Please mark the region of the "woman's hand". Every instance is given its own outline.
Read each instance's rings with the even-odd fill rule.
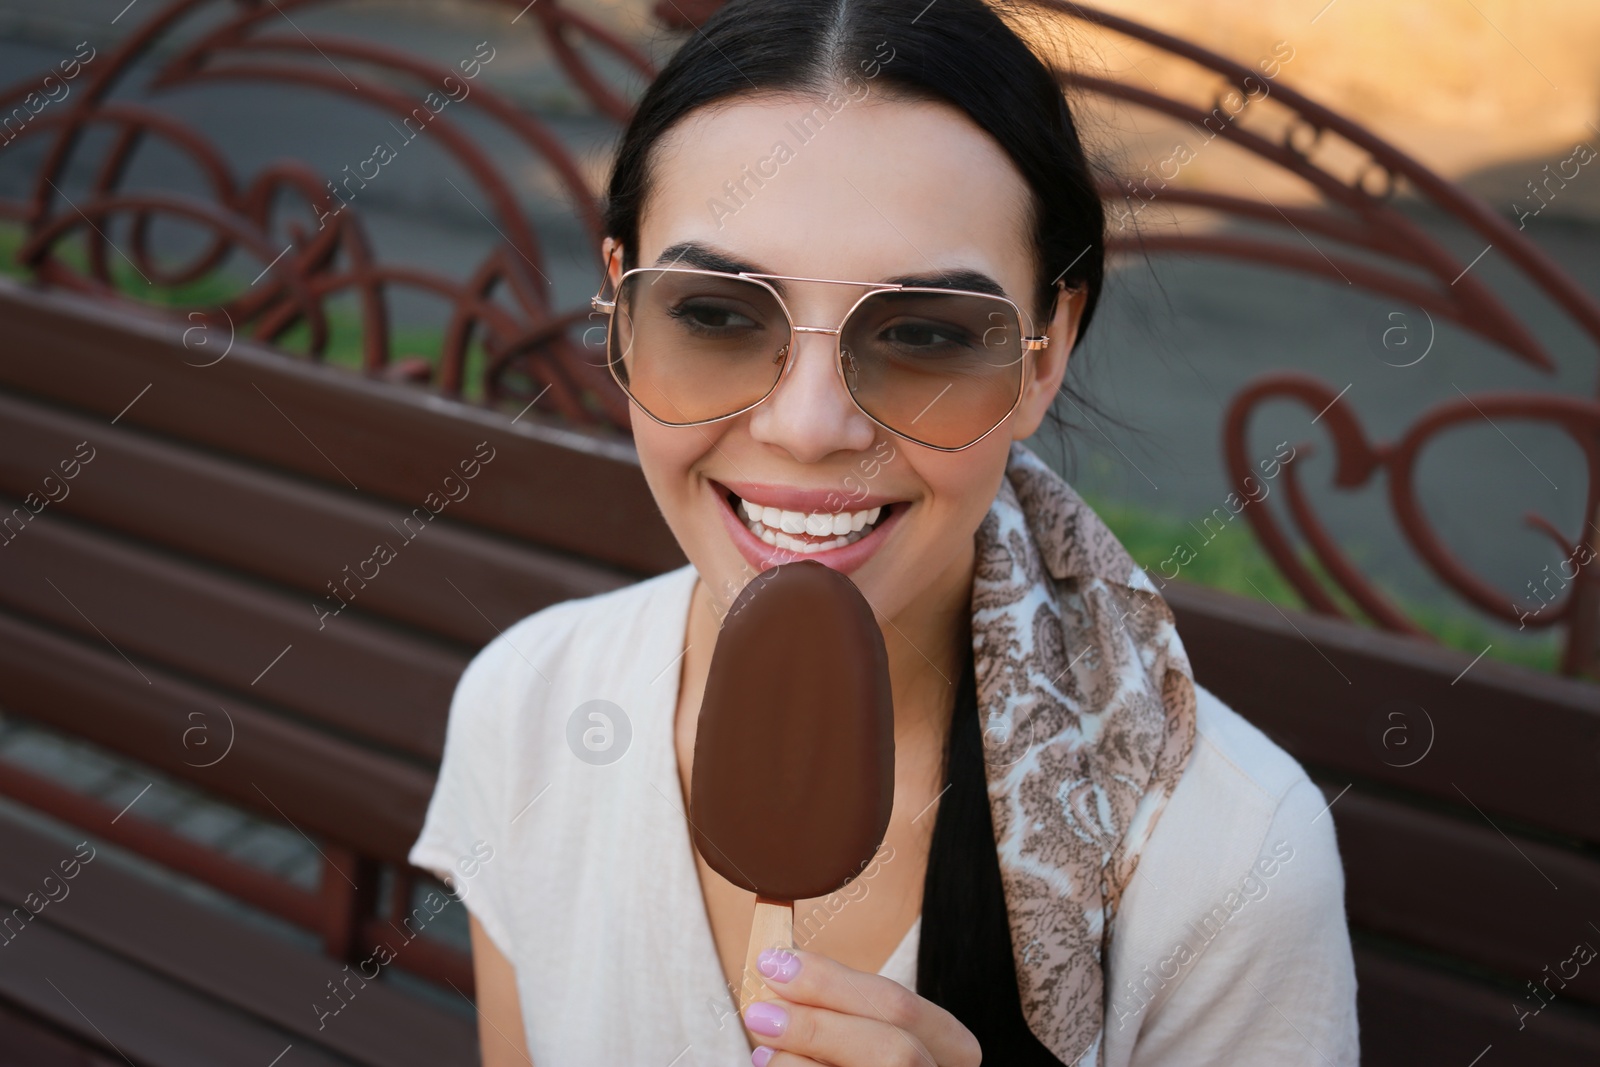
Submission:
[[[981,1050],[975,1037],[949,1012],[884,976],[853,970],[822,954],[801,950],[768,949],[760,954],[758,970],[781,999],[753,1002],[743,1012],[744,1025],[763,1043],[751,1054],[754,1067],[807,1067],[821,1063],[835,1067],[974,1067],[981,1062]]]

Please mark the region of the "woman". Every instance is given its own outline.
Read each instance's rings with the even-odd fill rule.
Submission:
[[[1076,493],[1020,444],[1043,423],[1097,302],[1104,268],[1103,214],[1068,109],[1050,74],[1007,22],[980,0],[735,0],[694,33],[646,93],[621,143],[609,189],[605,287],[595,303],[613,373],[632,398],[634,440],[648,485],[690,565],[621,590],[553,606],[520,621],[476,656],[457,687],[438,786],[411,861],[445,876],[469,908],[485,1064],[595,1064],[1011,1064],[1155,1065],[1356,1063],[1354,980],[1338,854],[1325,799],[1291,758],[1195,682],[1160,594]],[[797,951],[765,956],[760,970],[773,999],[736,1009],[754,897],[714,873],[692,849],[685,810],[700,700],[720,624],[740,590],[767,566],[805,557],[847,573],[874,608],[887,643],[895,711],[895,796],[883,849],[841,894],[795,904]]]

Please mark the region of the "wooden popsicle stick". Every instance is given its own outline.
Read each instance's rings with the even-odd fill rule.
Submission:
[[[740,989],[739,1008],[741,1012],[752,1002],[760,1000],[780,999],[767,985],[757,966],[759,954],[767,948],[793,948],[793,902],[771,900],[758,895],[756,899],[751,931]]]

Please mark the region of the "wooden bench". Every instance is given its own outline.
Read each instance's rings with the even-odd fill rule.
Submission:
[[[187,365],[176,325],[116,317],[78,297],[0,286],[9,343],[0,362],[0,492],[16,502],[81,441],[96,449],[62,501],[49,504],[0,550],[0,660],[6,709],[85,738],[268,819],[293,821],[326,856],[319,892],[307,892],[201,848],[164,829],[8,768],[0,792],[73,827],[61,834],[0,811],[0,899],[16,906],[80,839],[137,852],[308,933],[301,944],[192,903],[109,861],[88,864],[61,906],[47,906],[0,955],[0,1002],[109,1053],[113,1044],[140,1063],[177,1064],[283,1052],[340,1063],[473,1062],[472,1017],[374,980],[322,1029],[311,1005],[404,916],[405,887],[423,876],[403,863],[429,798],[452,683],[473,650],[531,610],[681,565],[628,447],[317,367],[241,345],[211,368]],[[1177,582],[1166,587],[1199,679],[1307,765],[1328,795],[1347,869],[1349,914],[1357,943],[1365,1063],[1466,1062],[1492,1044],[1495,1064],[1578,1065],[1600,1056],[1600,984],[1587,969],[1520,1030],[1512,1006],[1593,931],[1585,909],[1600,897],[1600,796],[1591,788],[1600,747],[1600,706],[1594,685],[1470,658],[1433,645]],[[495,451],[458,504],[451,503],[335,617],[320,621],[311,605],[348,563],[362,559],[482,441]],[[400,949],[392,966],[471,995],[468,959],[422,937]],[[236,740],[214,767],[183,739],[200,717],[220,732],[219,706],[231,715]],[[1384,730],[1407,728],[1409,750]]]
[[[1600,765],[1600,687],[1461,654],[1422,640],[1357,628],[1339,620],[1276,609],[1201,587],[1174,582],[1166,591],[1198,679],[1302,762],[1330,800],[1346,876],[1346,904],[1356,948],[1363,1057],[1366,1066],[1468,1063],[1492,1044],[1486,1063],[1555,1067],[1600,1063],[1600,967],[1584,967],[1537,1016],[1520,1021],[1512,1006],[1534,1010],[1525,982],[1545,980],[1584,940],[1600,949],[1600,851],[1600,793],[1593,787]]]
[[[268,1062],[292,1042],[299,1063],[475,1063],[468,957],[427,937],[399,941],[421,874],[404,863],[430,797],[451,689],[471,654],[513,621],[547,603],[600,591],[682,562],[623,443],[586,440],[427,395],[238,345],[220,364],[197,369],[174,324],[107,313],[81,298],[0,283],[0,318],[8,327],[0,368],[0,489],[10,523],[0,529],[0,662],[3,710],[80,737],[313,839],[325,860],[319,888],[310,892],[142,819],[137,802],[125,814],[21,768],[0,770],[0,793],[72,826],[71,835],[52,834],[12,812],[0,812],[0,901],[18,907],[80,839],[138,852],[309,934],[300,945],[199,907],[107,858],[84,866],[61,905],[47,905],[0,948],[0,1000],[148,1063]],[[392,967],[431,978],[462,1005],[452,1014],[374,981],[322,1027],[312,1007],[381,941],[400,942]],[[367,563],[378,541],[396,550],[377,572]],[[83,461],[69,481],[58,467],[84,442]]]

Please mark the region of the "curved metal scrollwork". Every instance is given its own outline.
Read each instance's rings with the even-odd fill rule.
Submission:
[[[68,98],[31,116],[16,137],[44,139],[48,146],[27,199],[0,200],[0,216],[24,222],[28,233],[18,257],[44,284],[100,295],[114,294],[112,267],[120,256],[153,285],[176,286],[211,277],[229,257],[241,252],[254,261],[261,277],[220,307],[178,310],[191,321],[233,322],[244,335],[269,344],[304,324],[311,358],[323,357],[330,340],[328,301],[352,293],[360,310],[363,368],[386,377],[431,382],[448,395],[463,393],[469,349],[478,342],[488,357],[482,386],[488,403],[550,394],[544,407],[580,424],[627,426],[625,398],[568,334],[590,309],[552,307],[538,233],[492,156],[445,105],[486,117],[545,162],[596,247],[601,237],[596,197],[573,154],[548,123],[480,83],[466,86],[494,51],[462,60],[459,70],[360,39],[301,30],[294,17],[326,0],[180,0],[161,9],[114,50],[83,65],[82,78]],[[163,92],[221,83],[295,86],[350,99],[385,112],[403,138],[424,127],[473,181],[502,240],[465,279],[376,259],[357,205],[335,195],[332,182],[297,159],[270,163],[242,180],[208,136],[161,108]],[[646,80],[655,73],[646,58],[595,21],[552,0],[529,6],[512,0],[480,0],[506,11],[517,33],[541,33],[557,64],[595,111],[615,122],[626,119],[632,103],[597,70],[595,51]],[[438,359],[394,359],[390,308],[397,292],[431,293],[450,307]],[[154,143],[191,161],[205,183],[203,195],[128,189],[128,172],[141,148]],[[151,252],[151,228],[163,220],[179,220],[208,234],[205,247],[182,264],[166,263]],[[136,65],[159,50],[169,49],[138,99],[112,99]],[[0,115],[12,114],[44,80],[32,77],[0,93]],[[79,270],[58,253],[68,240],[80,238],[87,250],[87,266]],[[68,198],[67,170],[92,173],[88,191]],[[110,129],[109,147],[91,159],[89,133]],[[126,248],[112,246],[108,234],[119,225],[132,235]],[[313,229],[288,215],[291,202],[318,220]],[[190,39],[180,40],[184,26],[198,20],[206,26]]]
[[[1063,85],[1158,112],[1204,129],[1306,181],[1324,200],[1315,208],[1275,206],[1258,199],[1167,186],[1153,190],[1130,179],[1104,182],[1101,191],[1115,220],[1118,206],[1136,198],[1200,207],[1282,230],[1322,236],[1368,255],[1357,259],[1335,248],[1325,253],[1300,241],[1218,234],[1111,234],[1112,249],[1216,255],[1287,268],[1407,301],[1428,314],[1451,320],[1546,374],[1557,368],[1543,346],[1495,291],[1392,203],[1400,183],[1477,234],[1560,307],[1592,342],[1600,347],[1600,305],[1548,256],[1489,206],[1350,120],[1275,81],[1267,91],[1261,72],[1149,27],[1065,0],[1038,0],[1063,15],[1145,43],[1216,74],[1226,85],[1210,111],[1130,84],[1070,71],[1057,72]],[[1224,419],[1224,456],[1233,487],[1246,495],[1254,470],[1246,451],[1250,419],[1268,403],[1289,399],[1308,406],[1334,440],[1334,487],[1354,491],[1386,472],[1391,507],[1407,540],[1428,568],[1473,607],[1496,619],[1526,627],[1568,627],[1561,672],[1600,675],[1600,401],[1558,395],[1488,392],[1446,401],[1427,410],[1392,444],[1369,444],[1349,400],[1326,383],[1302,373],[1280,372],[1258,377],[1234,396]],[[1534,612],[1518,612],[1508,597],[1474,574],[1450,549],[1425,517],[1417,495],[1417,462],[1422,449],[1452,431],[1487,419],[1555,426],[1576,443],[1587,464],[1587,493],[1579,532],[1565,535],[1544,516],[1528,513],[1524,522],[1551,537],[1574,564],[1564,595]],[[1328,577],[1372,622],[1390,631],[1430,636],[1361,574],[1320,520],[1303,487],[1296,466],[1315,449],[1302,443],[1285,466],[1289,515]],[[1250,508],[1247,514],[1264,549],[1313,611],[1338,616],[1349,614],[1298,555],[1288,534],[1270,508]],[[1273,140],[1237,120],[1245,106],[1228,107],[1228,94],[1240,99],[1270,99],[1288,112],[1282,139]],[[1313,152],[1334,137],[1362,160],[1348,178],[1314,163]]]

